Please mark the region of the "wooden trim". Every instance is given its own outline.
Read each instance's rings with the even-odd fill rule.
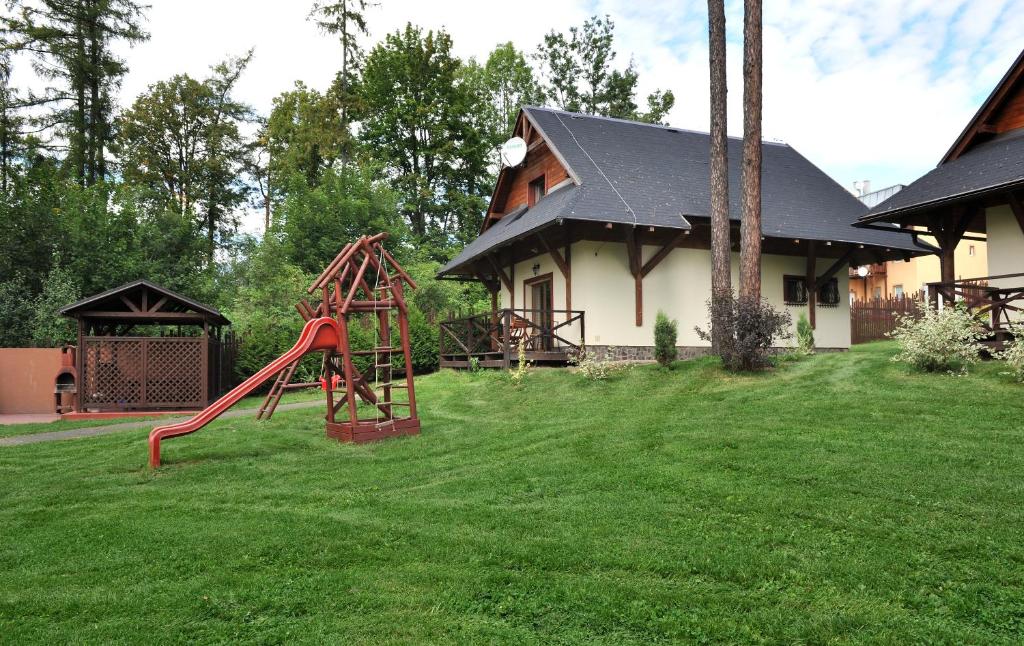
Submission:
[[[1024,77],[1024,52],[1023,50],[971,120],[942,159],[940,165],[953,161],[964,153],[974,141],[977,135],[982,133],[982,129],[989,125],[988,121],[998,110],[1017,81]]]
[[[643,277],[641,264],[642,260],[642,246],[635,232],[635,227],[627,227],[625,228],[626,246],[630,272],[634,278],[635,318],[635,325],[640,328],[643,323]]]
[[[642,277],[645,277],[663,260],[684,240],[689,230],[684,230],[679,232],[670,242],[665,245],[650,259],[643,266],[640,273]]]
[[[529,115],[525,110],[521,110],[521,114],[530,125],[534,131],[546,141],[549,149],[558,161],[575,184],[580,185],[582,182],[578,175],[568,163],[563,155],[551,141],[544,131]]]
[[[491,265],[496,274],[500,280],[510,292],[514,291],[514,285],[510,277],[492,256],[487,256],[487,260]]]
[[[815,285],[816,289],[820,289],[826,281],[832,278],[843,266],[848,264],[855,251],[854,247],[851,247],[839,258],[822,274],[816,277]]]
[[[530,300],[531,308],[526,307],[527,301],[527,289],[531,288],[535,285],[547,282],[551,283],[551,288],[549,294],[549,308],[553,313],[554,309],[553,275],[552,271],[523,281],[523,309],[540,309],[532,306],[532,299]]]
[[[565,294],[566,310],[572,312],[572,281],[571,252],[572,245],[570,243],[566,245],[564,252],[564,257],[566,265],[566,272],[564,276],[565,288]]]
[[[558,249],[550,246],[547,241],[539,231],[536,236],[544,250],[549,254],[564,277],[568,275],[569,270],[566,261],[558,250]]]
[[[120,294],[119,297],[122,302],[129,307],[131,312],[141,312],[140,308],[123,294]]]
[[[816,329],[816,313],[817,291],[816,266],[817,256],[817,249],[816,242],[812,240],[808,242],[808,252],[805,279],[805,284],[807,291],[807,299],[809,315],[809,322],[812,329]]]
[[[543,184],[543,188],[544,194],[539,198],[542,199],[547,195],[547,184],[545,172],[543,170],[532,177],[526,182],[527,186],[527,204],[528,208],[534,207],[540,200],[534,197],[533,185],[540,180]]]

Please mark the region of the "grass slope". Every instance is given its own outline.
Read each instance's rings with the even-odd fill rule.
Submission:
[[[0,639],[13,643],[81,641],[399,643],[427,642],[584,643],[741,642],[1014,643],[1024,631],[1024,459],[1021,389],[987,365],[968,378],[912,374],[888,361],[892,347],[883,343],[788,365],[773,375],[724,376],[709,359],[684,363],[671,372],[644,365],[597,384],[563,371],[536,371],[517,392],[499,375],[441,373],[418,380],[424,434],[360,447],[326,441],[315,409],[280,413],[268,424],[229,419],[164,446],[165,469],[148,472],[143,436],[132,433],[0,450]]]

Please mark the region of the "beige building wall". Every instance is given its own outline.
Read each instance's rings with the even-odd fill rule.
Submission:
[[[55,408],[54,389],[54,381],[57,373],[61,366],[61,348],[0,348],[0,414],[30,414],[53,413]]]
[[[696,337],[695,326],[707,328],[707,304],[711,288],[711,263],[709,250],[675,249],[643,280],[643,326],[635,326],[634,280],[629,271],[626,247],[623,243],[583,241],[572,245],[572,309],[585,311],[586,345],[652,346],[654,321],[659,308],[678,322],[678,345],[706,348],[709,344]],[[762,260],[762,295],[780,310],[788,311],[793,319],[793,337],[780,345],[795,345],[795,326],[801,312],[808,313],[808,306],[786,306],[783,297],[783,275],[802,276],[806,270],[806,259],[798,257],[766,255]],[[820,348],[848,348],[850,344],[850,318],[848,301],[844,296],[836,307],[817,307],[815,339]],[[531,308],[528,291],[524,302],[524,282],[534,277],[533,266],[538,265],[536,275],[552,273],[555,310],[565,309],[565,280],[547,253],[517,264],[515,268],[515,308]],[[849,291],[847,271],[844,266],[836,275],[841,296]],[[660,249],[655,246],[645,246],[642,253],[645,262]],[[733,283],[736,288],[738,273],[738,254],[733,254]],[[510,302],[507,289],[502,287],[501,302],[506,308]],[[574,337],[565,337],[575,341],[579,330],[573,329]],[[829,264],[822,258],[821,271]],[[565,317],[556,314],[556,321]]]
[[[1024,235],[1019,226],[1008,205],[986,209],[986,225],[988,241],[988,263],[986,275],[1000,275],[1024,272]],[[1024,278],[1019,277],[1010,279],[998,279],[989,282],[994,286],[1005,287],[1017,287],[1024,283]]]

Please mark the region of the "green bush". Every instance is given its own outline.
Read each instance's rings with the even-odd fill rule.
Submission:
[[[797,323],[797,337],[798,347],[800,354],[807,355],[814,354],[815,348],[815,341],[813,333],[813,329],[805,313],[801,313]]]
[[[900,351],[892,360],[906,363],[919,370],[930,372],[955,372],[966,373],[968,366],[978,362],[983,346],[978,342],[986,335],[983,326],[962,306],[946,307],[940,311],[930,307],[926,302],[920,302],[917,316],[901,316],[895,330],[889,335],[899,343]]]
[[[654,330],[655,357],[659,364],[668,367],[677,359],[677,339],[678,333],[676,321],[669,318],[664,312],[658,311],[656,318]]]
[[[1013,335],[1014,339],[1006,344],[1004,350],[994,355],[997,359],[1005,360],[1010,371],[1006,374],[1012,375],[1018,382],[1024,382],[1024,323],[1015,323],[1011,325],[1010,331]]]

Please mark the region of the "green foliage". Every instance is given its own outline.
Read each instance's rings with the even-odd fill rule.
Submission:
[[[799,352],[804,355],[810,355],[815,353],[815,342],[813,333],[813,329],[806,314],[801,311],[797,324],[796,334]]]
[[[581,26],[572,26],[567,34],[550,31],[534,56],[541,65],[546,84],[543,89],[546,96],[560,108],[571,111],[657,123],[661,121],[674,105],[674,94],[669,90],[658,90],[649,95],[647,112],[640,112],[634,100],[639,78],[632,60],[623,71],[612,67],[617,54],[613,48],[614,24],[610,17],[593,16]]]
[[[409,24],[404,29],[389,35],[371,51],[366,61],[361,87],[366,113],[360,132],[362,142],[382,164],[384,173],[400,195],[400,206],[414,236],[420,239],[442,240],[450,236],[459,236],[464,240],[478,232],[490,187],[489,162],[494,143],[476,128],[481,102],[486,99],[477,73],[464,73],[461,61],[453,55],[451,37],[444,31],[426,32]]]
[[[654,329],[655,358],[660,365],[670,367],[677,357],[677,343],[678,329],[677,322],[669,317],[663,312],[659,310],[657,314]]]
[[[409,309],[409,325],[410,345],[414,374],[424,374],[438,370],[439,366],[438,344],[439,334],[438,326],[430,323],[421,311],[413,307]],[[398,337],[393,335],[396,342]]]
[[[396,250],[405,236],[405,225],[397,210],[395,194],[384,186],[372,180],[369,173],[353,166],[342,169],[329,168],[322,172],[318,185],[312,188],[298,173],[291,177],[283,200],[278,208],[274,223],[283,235],[282,249],[288,261],[308,273],[318,274],[339,252],[345,244],[363,235],[386,232],[390,234],[385,244],[392,251]]]
[[[519,111],[522,107],[532,105],[542,105],[544,101],[544,93],[524,55],[510,41],[498,45],[490,54],[483,69],[485,83],[489,97],[494,121],[492,128],[497,139],[511,134]]]
[[[275,236],[266,236],[260,244],[254,247],[235,270],[233,275],[239,282],[235,296],[226,308],[226,314],[232,321],[234,330],[241,340],[236,366],[238,376],[245,377],[255,373],[294,344],[304,324],[294,309],[294,305],[314,278],[286,262],[279,242]],[[317,362],[316,357],[307,357],[309,363]],[[318,370],[307,366],[305,371]]]
[[[18,347],[30,345],[32,337],[31,325],[34,317],[34,300],[31,296],[29,284],[22,274],[15,274],[0,282],[0,347]]]
[[[1017,322],[1010,325],[1010,331],[1013,336],[1013,339],[1005,343],[1004,349],[993,356],[998,359],[1005,361],[1009,370],[1008,374],[1012,376],[1016,381],[1024,383],[1024,323]]]
[[[250,51],[245,57],[229,60],[213,68],[213,74],[202,82],[181,74],[150,86],[118,120],[118,136],[114,148],[122,163],[122,172],[127,182],[147,189],[157,209],[169,209],[196,217],[206,230],[208,250],[211,259],[219,237],[230,235],[236,227],[235,212],[246,199],[248,187],[242,180],[242,171],[248,161],[249,149],[239,126],[251,118],[251,109],[230,96],[251,58]]]
[[[404,267],[417,284],[417,289],[411,294],[411,298],[416,307],[426,315],[429,320],[436,321],[444,317],[447,313],[462,310],[476,312],[490,310],[489,294],[479,283],[447,280],[437,280],[436,275],[442,265],[438,262],[430,259],[418,260],[411,258],[412,262],[404,263]]]
[[[901,317],[895,329],[888,335],[897,341],[900,351],[892,360],[908,364],[918,370],[929,372],[945,372],[966,374],[968,367],[980,361],[980,353],[983,347],[979,342],[985,336],[984,327],[962,306],[946,307],[939,311],[923,301],[918,304],[919,312],[915,315]]]
[[[336,92],[332,91],[322,94],[298,81],[292,90],[275,97],[264,135],[269,157],[271,186],[276,188],[280,200],[288,198],[295,188],[293,183],[296,173],[304,178],[307,187],[317,187],[325,170],[329,169],[351,145],[352,136],[345,127],[340,115],[341,106]]]
[[[766,299],[751,303],[737,299],[730,293],[726,298],[708,300],[709,319],[726,331],[717,352],[727,370],[748,372],[763,370],[771,366],[770,353],[778,340],[789,338],[792,321],[788,312],[776,310]],[[711,333],[696,326],[695,331],[702,340],[711,341]]]
[[[57,262],[47,276],[42,290],[35,302],[31,326],[31,330],[33,345],[41,347],[57,347],[64,344],[76,342],[77,330],[74,320],[61,315],[59,310],[79,299],[80,295],[78,286],[74,275]]]

